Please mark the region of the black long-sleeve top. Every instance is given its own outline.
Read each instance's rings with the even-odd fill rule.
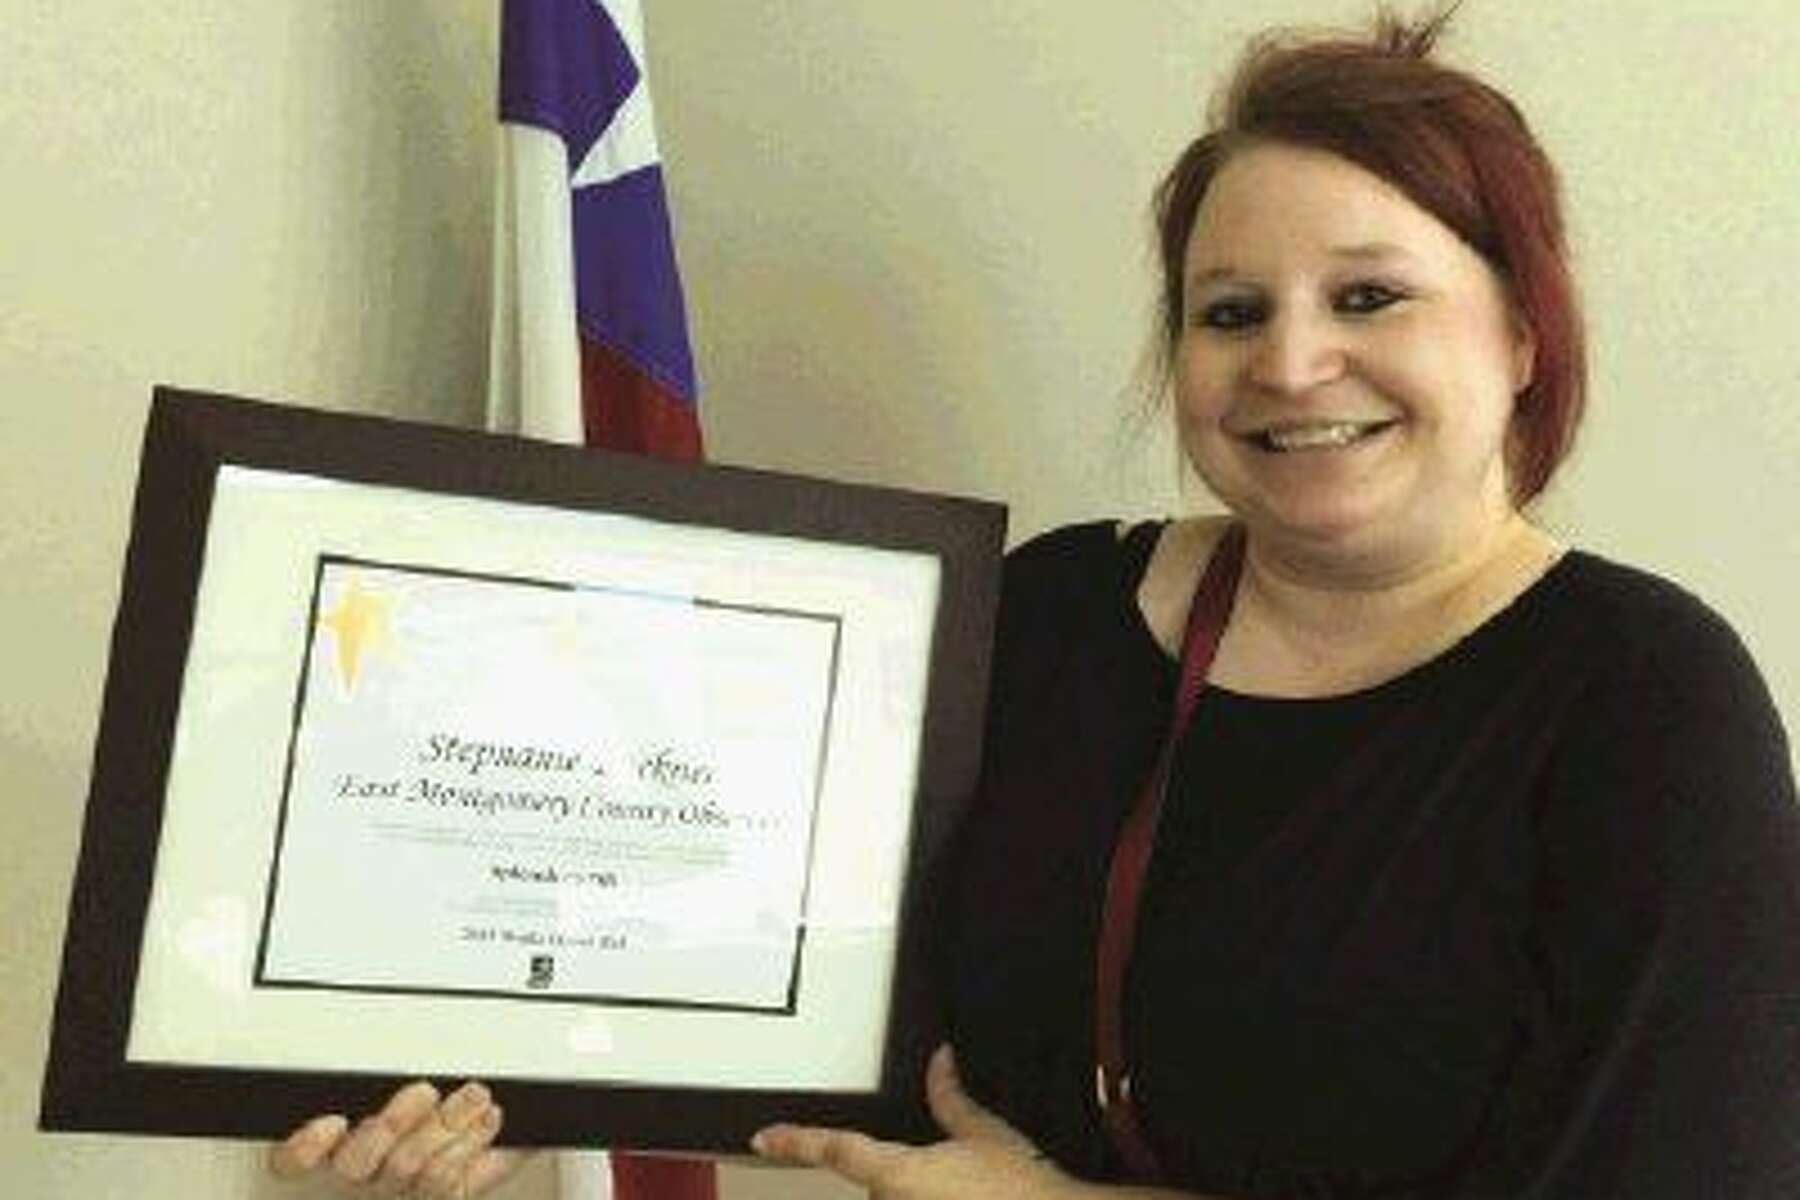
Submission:
[[[1800,822],[1786,740],[1765,687],[1735,634],[1698,600],[1663,579],[1573,551],[1500,613],[1441,656],[1368,690],[1322,699],[1267,699],[1208,687],[1178,751],[1146,888],[1124,1011],[1136,1096],[1170,1185],[1232,1197],[1800,1198]],[[1108,854],[1165,730],[1176,669],[1146,628],[1134,598],[1158,528],[1095,524],[1054,531],[1013,552],[1006,567],[983,786],[962,846],[952,971],[952,1029],[969,1086],[1073,1170],[1099,1179],[1119,1174],[1099,1130],[1093,1095],[1093,955]]]

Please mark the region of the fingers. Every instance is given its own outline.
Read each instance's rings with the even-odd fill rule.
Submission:
[[[469,1082],[430,1110],[397,1141],[381,1161],[378,1179],[389,1194],[402,1194],[431,1162],[448,1153],[461,1162],[487,1145],[498,1132],[496,1113],[487,1089],[479,1083]]]
[[[496,1149],[491,1147],[482,1151],[466,1164],[464,1175],[465,1196],[480,1196],[516,1171],[529,1156],[529,1152],[510,1149]]]
[[[343,1183],[364,1183],[373,1177],[395,1145],[423,1121],[431,1117],[437,1108],[439,1095],[435,1087],[422,1080],[403,1087],[393,1095],[383,1109],[359,1122],[332,1154],[331,1170]]]
[[[470,1081],[443,1100],[429,1083],[419,1081],[398,1089],[382,1109],[352,1127],[342,1115],[317,1116],[270,1150],[269,1167],[278,1177],[293,1178],[326,1168],[340,1183],[389,1195],[414,1195],[462,1200],[480,1195],[514,1172],[527,1156],[524,1152],[494,1149],[504,1116],[485,1086]]]
[[[276,1175],[285,1178],[294,1178],[312,1171],[325,1161],[346,1134],[349,1122],[341,1115],[331,1114],[317,1117],[300,1126],[284,1141],[273,1146],[269,1155],[269,1168]]]
[[[751,1142],[752,1149],[761,1156],[790,1164],[828,1169],[861,1186],[871,1187],[910,1149],[905,1145],[879,1140],[851,1130],[785,1125],[775,1125],[758,1132]]]
[[[926,1075],[926,1097],[928,1108],[943,1130],[952,1138],[976,1139],[1004,1143],[1035,1154],[1035,1146],[1007,1122],[971,1098],[963,1088],[955,1063],[952,1049],[945,1045],[939,1047],[929,1062]]]
[[[434,1200],[466,1200],[477,1195],[510,1172],[518,1157],[515,1153],[494,1150],[490,1144],[501,1128],[504,1115],[499,1105],[489,1104],[478,1115],[471,1126],[440,1146],[418,1173],[414,1182],[419,1193]]]

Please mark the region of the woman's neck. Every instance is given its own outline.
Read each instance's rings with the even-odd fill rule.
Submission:
[[[1261,695],[1329,695],[1372,686],[1441,653],[1508,604],[1546,570],[1560,552],[1555,542],[1516,512],[1442,542],[1440,552],[1349,561],[1290,548],[1252,534],[1232,619],[1211,676],[1220,685]]]

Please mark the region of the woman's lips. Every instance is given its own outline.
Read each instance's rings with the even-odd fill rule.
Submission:
[[[1285,423],[1242,435],[1247,442],[1266,452],[1283,453],[1341,449],[1366,440],[1398,424],[1394,418],[1373,421],[1327,420]]]

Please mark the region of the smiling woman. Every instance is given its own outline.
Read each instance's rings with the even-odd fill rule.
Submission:
[[[846,1131],[777,1127],[757,1140],[765,1155],[830,1167],[882,1196],[1542,1197],[1765,1197],[1794,1194],[1800,1150],[1800,825],[1785,735],[1759,675],[1733,631],[1699,600],[1656,576],[1560,545],[1527,512],[1567,452],[1584,404],[1583,340],[1553,169],[1514,105],[1488,84],[1432,61],[1445,14],[1411,25],[1384,18],[1371,37],[1262,39],[1158,193],[1164,371],[1184,452],[1230,517],[1058,529],[1015,550],[1007,567],[981,794],[965,837],[948,968],[955,1057],[935,1061],[928,1093],[947,1140],[911,1149]]]
[[[1412,26],[1386,21],[1371,43],[1337,40],[1299,41],[1273,33],[1253,45],[1215,112],[1214,124],[1185,150],[1164,181],[1157,197],[1158,245],[1164,280],[1160,301],[1165,370],[1177,359],[1194,286],[1213,281],[1205,266],[1195,273],[1189,259],[1194,232],[1218,172],[1245,150],[1267,145],[1317,151],[1345,166],[1358,166],[1385,191],[1437,227],[1423,235],[1429,241],[1448,235],[1491,268],[1505,291],[1504,303],[1529,340],[1531,368],[1518,396],[1509,450],[1514,499],[1522,504],[1541,493],[1570,448],[1585,405],[1585,336],[1568,259],[1557,174],[1514,104],[1496,88],[1432,61],[1430,53],[1455,7]],[[1350,262],[1370,266],[1373,282],[1343,297],[1347,309],[1368,311],[1405,296],[1377,270],[1389,256],[1407,257],[1407,246],[1378,242],[1334,247]]]

